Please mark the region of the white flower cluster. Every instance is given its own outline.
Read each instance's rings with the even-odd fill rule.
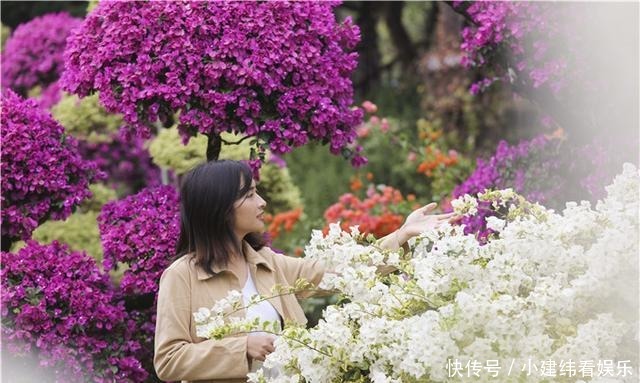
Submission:
[[[332,226],[326,238],[316,231],[306,249],[307,256],[322,259],[329,269],[340,272],[327,274],[320,287],[339,290],[345,299],[342,304],[327,307],[319,324],[313,328],[286,327],[276,343],[276,351],[268,356],[264,366],[281,370],[279,377],[267,378],[260,372],[248,375],[251,382],[376,382],[496,382],[592,381],[635,382],[638,378],[638,313],[639,195],[640,177],[637,168],[626,164],[622,172],[607,189],[608,195],[593,208],[588,202],[568,203],[561,214],[530,203],[525,210],[504,204],[499,199],[513,200],[520,197],[509,191],[478,196],[516,213],[502,219],[494,218],[488,224],[500,234],[481,245],[472,235],[464,235],[462,227],[445,225],[436,231],[423,233],[416,241],[410,254],[395,254],[358,242],[358,235],[342,232],[338,226]],[[585,378],[579,375],[551,377],[518,369],[502,373],[497,377],[487,374],[472,377],[451,375],[448,367],[453,358],[462,363],[493,361],[522,367],[532,360],[544,361],[631,360],[631,373],[618,376]],[[453,204],[468,211],[478,204],[467,197]],[[377,272],[378,267],[392,262],[398,271],[387,275]]]
[[[236,290],[231,290],[226,298],[216,301],[212,308],[201,307],[193,315],[194,321],[196,325],[196,336],[203,338],[212,338],[216,331],[225,325],[225,318],[230,313],[243,307],[242,303],[243,299],[243,296],[241,292]]]

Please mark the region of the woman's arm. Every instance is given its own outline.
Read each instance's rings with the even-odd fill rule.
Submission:
[[[171,267],[162,274],[158,297],[155,340],[154,366],[159,378],[164,381],[228,379],[245,377],[249,371],[249,365],[247,355],[247,335],[230,337],[219,340],[208,340],[198,343],[193,343],[190,334],[190,325],[192,317],[190,285],[186,275],[177,268]]]
[[[385,249],[396,250],[402,247],[408,250],[407,245],[408,240],[427,230],[435,229],[442,224],[455,218],[454,213],[438,214],[428,214],[436,208],[437,203],[431,203],[423,207],[413,211],[406,219],[404,224],[397,230],[379,240],[380,246]]]

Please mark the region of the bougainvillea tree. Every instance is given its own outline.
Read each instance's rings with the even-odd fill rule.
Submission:
[[[147,186],[155,186],[161,182],[160,169],[154,166],[145,145],[145,141],[138,137],[127,139],[118,131],[123,121],[120,115],[108,113],[99,103],[97,94],[80,99],[74,95],[65,95],[51,109],[52,116],[64,126],[66,132],[79,140],[79,149],[82,156],[89,160],[95,161],[99,168],[107,174],[107,183],[118,190],[120,195],[132,194]]]
[[[153,294],[157,293],[157,286],[161,273],[172,262],[179,232],[179,207],[178,194],[172,186],[160,186],[153,188],[145,188],[140,192],[118,201],[109,202],[104,206],[98,219],[104,253],[104,267],[106,271],[118,267],[118,263],[126,264],[130,267],[124,274],[120,284],[122,292],[128,295]]]
[[[495,81],[502,81],[515,84],[519,89],[547,87],[553,94],[557,94],[568,85],[568,76],[572,74],[570,69],[576,67],[575,57],[576,51],[572,50],[564,55],[558,55],[557,48],[561,46],[568,46],[572,43],[568,28],[563,30],[563,22],[570,13],[571,7],[548,3],[522,2],[494,2],[490,1],[462,2],[454,2],[454,9],[464,13],[471,23],[463,29],[461,48],[464,54],[461,62],[466,68],[483,67],[490,69],[492,76],[484,79],[472,85],[471,92],[478,93]]]
[[[185,141],[199,131],[209,137],[207,159],[217,158],[221,144],[220,133],[227,131],[254,138],[257,159],[267,148],[279,155],[313,140],[329,144],[331,153],[348,156],[354,165],[364,164],[364,158],[357,154],[359,148],[347,148],[356,138],[354,128],[362,118],[362,110],[352,107],[353,89],[349,78],[357,62],[357,54],[352,52],[359,39],[359,29],[348,19],[338,23],[332,10],[338,3],[316,2],[131,2],[102,1],[87,17],[81,26],[70,36],[65,55],[65,72],[62,79],[64,89],[82,96],[98,91],[102,103],[109,111],[122,113],[131,133],[148,136],[151,126],[159,120],[169,127],[177,111],[180,131]]]
[[[34,100],[24,100],[9,89],[2,97],[2,158],[1,169],[3,178],[2,183],[2,241],[3,249],[16,239],[28,239],[35,228],[47,219],[63,219],[69,216],[77,205],[90,196],[89,184],[96,180],[104,177],[94,163],[84,160],[79,154],[76,139],[65,134],[64,128],[47,113],[39,109]]]
[[[24,96],[28,90],[36,86],[45,88],[59,79],[64,68],[63,54],[67,38],[72,30],[81,24],[81,19],[75,18],[66,13],[62,12],[37,17],[26,23],[19,25],[7,41],[2,56],[2,64],[1,75],[3,87],[12,89]]]
[[[145,146],[145,141],[138,137],[126,138],[119,131],[109,137],[109,142],[99,142],[79,141],[78,149],[82,156],[95,162],[99,169],[106,173],[106,182],[115,188],[119,195],[128,195],[139,191],[148,186],[158,186],[161,182],[160,169],[154,165],[148,151]]]
[[[52,381],[60,382],[79,381],[111,382],[115,381],[132,382],[142,382],[148,375],[134,354],[141,346],[132,337],[138,329],[128,319],[123,303],[119,300],[107,274],[101,272],[93,259],[82,252],[71,252],[68,247],[55,241],[49,245],[41,245],[34,241],[28,241],[25,247],[14,253],[2,252],[0,271],[2,286],[2,325],[3,346],[10,351],[13,357],[25,356],[35,351],[40,367],[51,373]],[[21,375],[29,372],[17,371]]]
[[[145,367],[148,372],[153,373],[153,368],[150,364],[153,357],[153,344],[155,325],[155,300],[158,290],[158,284],[161,274],[175,258],[175,249],[179,233],[179,207],[178,194],[172,186],[145,187],[141,192],[118,201],[114,201],[106,204],[97,218],[104,252],[103,259],[104,269],[114,271],[121,275],[119,293],[125,299],[128,316],[135,322],[137,330],[135,338],[143,346],[136,355],[141,360],[146,362]]]

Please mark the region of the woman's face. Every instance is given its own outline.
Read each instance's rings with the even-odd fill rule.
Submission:
[[[266,203],[264,199],[257,194],[255,182],[252,180],[251,187],[248,192],[234,203],[234,229],[239,238],[243,238],[248,234],[254,232],[263,232],[265,224],[263,220]]]

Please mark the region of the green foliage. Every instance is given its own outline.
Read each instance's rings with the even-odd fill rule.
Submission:
[[[87,14],[89,13],[98,5],[99,1],[97,0],[89,0],[87,6],[86,12]]]
[[[192,137],[187,145],[183,145],[176,126],[173,126],[167,129],[161,129],[156,137],[150,142],[149,151],[154,163],[158,166],[165,169],[170,169],[179,175],[183,174],[200,163],[206,161],[206,157],[207,137],[203,135]]]
[[[84,251],[98,261],[101,261],[103,256],[97,220],[98,212],[93,211],[89,211],[84,213],[80,212],[74,213],[64,221],[47,221],[36,229],[33,234],[32,238],[43,244],[48,244],[55,240],[65,243],[74,251]]]
[[[1,52],[4,48],[5,43],[9,37],[11,33],[11,29],[3,24],[0,24],[0,50]]]
[[[302,196],[306,218],[310,221],[317,223],[313,228],[320,228],[324,225],[322,217],[325,209],[336,201],[339,196],[348,191],[349,179],[356,171],[342,158],[330,154],[325,146],[314,144],[310,144],[299,148],[285,156],[293,181],[303,191]],[[303,235],[307,241],[311,231],[305,231]]]
[[[152,140],[149,150],[155,164],[163,168],[173,169],[177,174],[183,174],[200,163],[206,161],[207,136],[201,135],[192,138],[186,146],[182,144],[176,126],[166,129],[162,129],[156,138]],[[267,202],[267,212],[272,214],[296,208],[301,206],[300,190],[294,184],[287,168],[281,168],[267,159],[267,163],[263,165],[260,171],[260,181],[258,185],[258,191]],[[252,145],[246,140],[236,144],[223,144],[219,155],[219,159],[249,160]],[[225,142],[238,142],[241,137],[226,133],[221,136]]]
[[[275,213],[294,209],[302,205],[300,194],[300,190],[294,184],[290,174],[288,168],[281,168],[271,162],[263,166],[260,172],[260,181],[257,186],[258,192],[263,195],[267,203],[267,212],[273,214]]]
[[[37,228],[32,234],[32,238],[42,244],[48,244],[55,240],[67,244],[74,251],[84,251],[99,262],[101,261],[103,255],[97,218],[103,205],[109,201],[117,198],[116,191],[103,184],[94,184],[89,187],[94,196],[82,204],[78,210],[64,221],[47,221]],[[17,251],[25,245],[24,241],[20,241],[13,245],[12,251]]]
[[[89,188],[92,194],[92,198],[85,201],[80,207],[81,211],[86,212],[100,212],[103,205],[110,201],[117,199],[117,192],[112,188],[104,184],[100,183],[101,184],[93,184],[89,186]]]
[[[96,94],[79,99],[76,95],[71,95],[65,94],[58,103],[52,107],[52,116],[65,127],[66,131],[76,137],[93,143],[102,142],[107,142],[111,140],[111,135],[116,132],[122,123],[122,117],[118,115],[108,113],[99,103],[98,94]]]

